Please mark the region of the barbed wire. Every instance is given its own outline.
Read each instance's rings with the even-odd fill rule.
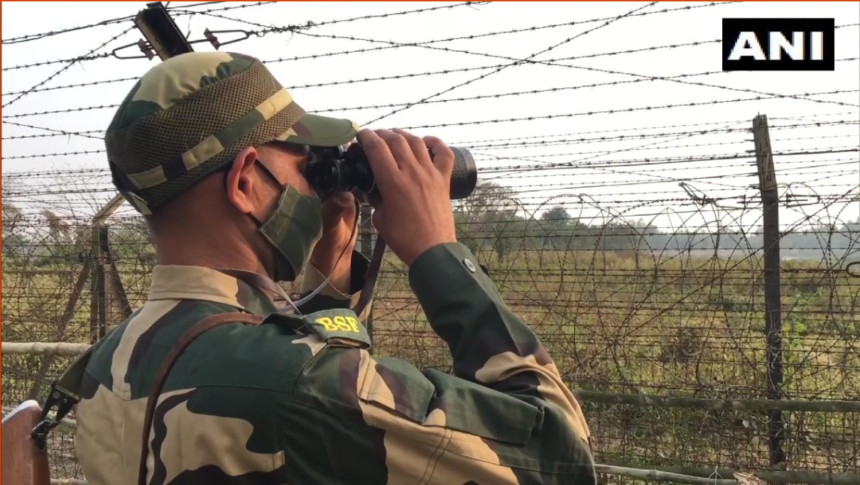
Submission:
[[[374,43],[379,43],[404,47],[415,47],[435,50],[439,50],[514,61],[514,63],[506,66],[518,65],[523,63],[562,67],[574,69],[579,69],[610,74],[632,76],[648,80],[660,80],[741,92],[779,97],[781,95],[755,90],[708,84],[690,81],[685,81],[675,78],[659,76],[651,76],[599,68],[561,64],[551,61],[535,61],[531,59],[535,54],[525,59],[519,59],[507,56],[476,52],[462,49],[440,48],[419,44],[415,45],[349,36],[343,36],[297,32],[302,35],[319,38],[345,39],[353,41],[357,40]],[[860,107],[860,104],[845,103],[836,101],[820,100],[795,96],[787,96],[793,99],[840,105],[845,106]],[[839,61],[856,61],[860,58],[846,58]],[[428,99],[449,91],[450,89],[432,96]],[[393,114],[407,108],[403,108],[389,114]],[[368,124],[374,122],[379,120],[371,120]],[[464,85],[475,81],[467,81]],[[462,85],[456,85],[453,89]],[[424,101],[420,101],[416,104],[420,104]],[[488,73],[485,77],[493,73]]]
[[[591,168],[603,172],[614,174],[631,174],[631,172],[620,172],[606,168],[599,168],[591,162],[587,161],[608,155],[612,155],[624,152],[641,150],[643,148],[659,145],[663,145],[667,142],[675,141],[695,136],[700,136],[704,133],[695,133],[688,135],[676,136],[671,140],[658,140],[648,144],[606,151],[601,153],[569,162],[566,163],[571,166],[576,166],[591,165]],[[683,182],[682,181],[671,177],[649,174],[644,174],[636,171],[636,175],[642,175],[662,180],[663,181]],[[722,129],[730,129],[735,124],[729,124],[718,128],[711,128],[705,132],[711,134]],[[510,176],[513,172],[508,172],[508,175],[502,175],[493,179],[494,181]],[[539,162],[544,167],[551,165],[544,162]],[[723,184],[712,182],[707,182],[711,185],[721,185]],[[666,163],[684,163],[679,161],[670,161]],[[707,177],[710,179],[722,177]]]
[[[553,24],[549,26],[530,27],[521,29],[511,29],[484,34],[452,37],[415,42],[393,43],[386,46],[338,51],[285,58],[277,58],[264,61],[266,63],[274,63],[339,56],[412,47],[426,46],[433,44],[463,40],[471,40],[479,38],[535,31],[550,28],[563,27],[575,24],[583,24],[609,20],[614,17],[603,17],[595,19],[557,24]],[[555,59],[555,61],[619,55],[639,52],[686,47],[710,43],[715,41],[695,41],[684,44],[674,44],[662,46],[656,46],[638,49],[617,51],[608,53],[589,54]],[[643,13],[640,15],[650,15],[675,11],[702,8],[737,2],[719,2],[709,4],[683,7]],[[350,40],[350,36],[341,36],[340,39]],[[443,48],[435,48],[444,51],[449,49]],[[258,32],[248,32],[256,34]]]
[[[59,59],[19,65],[0,69],[0,71],[8,71],[25,69],[50,65],[55,64],[78,63],[112,57],[114,53],[109,53],[104,53],[85,56],[81,56],[73,58]],[[18,92],[14,92],[10,93],[4,93],[3,96],[7,95],[18,94]],[[33,92],[40,91],[42,90],[34,90]]]
[[[692,148],[716,146],[736,145],[748,143],[742,140],[732,141],[703,143],[679,145],[668,145],[660,147],[646,147],[636,148],[635,151],[650,150],[660,150],[682,148]],[[787,141],[828,139],[841,138],[854,138],[859,135],[828,135],[830,136],[787,138],[773,138],[772,141]],[[482,147],[468,146],[468,148],[488,148],[505,150],[508,149],[521,148],[521,146],[513,146],[497,147],[493,145],[487,145]],[[577,142],[570,143],[545,143],[534,146],[544,146],[549,147],[581,144]],[[495,157],[495,155],[485,154],[479,151],[476,151],[472,154],[476,157]],[[580,154],[599,153],[604,151],[592,151],[590,152],[579,152]],[[531,157],[542,157],[546,155],[531,155]],[[594,141],[589,142],[594,144]]]
[[[2,178],[10,183],[16,180],[62,179],[68,177],[93,176],[110,177],[110,170],[106,168],[30,171],[4,174]],[[840,157],[834,158],[811,160],[780,160],[780,166],[796,164],[800,167],[776,168],[775,173],[786,173],[794,171],[806,171],[839,166],[856,165],[860,160],[856,157]],[[740,164],[727,164],[686,167],[650,168],[650,172],[718,169],[723,170],[731,168],[750,168],[749,162]],[[605,166],[659,166],[677,163],[694,163],[708,160],[656,161],[645,163],[640,163],[632,159],[629,164],[608,162]],[[535,184],[517,183],[517,190],[549,189],[553,187],[567,187],[570,183],[539,183]],[[16,197],[39,194],[38,190],[34,191],[13,191],[6,191],[3,196]],[[650,200],[652,202],[689,202],[689,198],[663,198]],[[642,199],[624,200],[601,201],[605,204],[639,203]],[[555,175],[537,174],[523,178],[549,178]],[[740,197],[736,195],[731,195],[714,199],[715,200],[731,200]],[[598,168],[593,164],[588,164],[571,168]],[[732,174],[746,176],[755,175],[755,171],[741,174]],[[814,173],[835,173],[824,171],[817,171]],[[574,155],[585,154],[590,152],[569,154]],[[676,191],[666,191],[665,193],[676,193]],[[51,195],[59,195],[55,190]],[[495,203],[488,206],[500,205]],[[826,199],[827,195],[820,198]],[[634,172],[630,175],[638,175]]]
[[[750,159],[751,155],[745,151],[740,153],[734,153],[707,155],[697,155],[678,157],[646,158],[642,159],[610,161],[603,160],[599,163],[609,165],[616,164],[639,165],[702,162],[706,161],[725,160]],[[560,162],[544,163],[537,165],[521,165],[479,168],[478,172],[496,172],[530,170],[543,170],[562,167],[569,168],[580,168],[589,167],[589,162],[577,161],[575,162]],[[830,149],[808,149],[786,150],[774,152],[772,156],[788,156],[845,153],[860,152],[860,147],[849,146]],[[581,166],[574,164],[582,162]]]
[[[676,124],[624,127],[609,124],[575,132],[563,123],[550,123],[559,133],[518,133],[519,125],[496,125],[506,129],[459,135],[463,141],[448,143],[472,149],[482,171],[475,197],[454,202],[457,237],[488,270],[504,302],[536,332],[571,387],[626,396],[656,395],[728,399],[766,399],[766,367],[760,357],[766,350],[764,283],[762,202],[752,161],[751,118],[703,122],[718,111],[698,108],[696,118],[684,117]],[[783,330],[786,398],[851,400],[858,392],[860,336],[857,332],[858,280],[846,276],[845,265],[860,258],[860,223],[855,208],[860,199],[856,175],[858,110],[768,118],[779,191]],[[88,284],[74,290],[92,245],[91,215],[116,192],[106,167],[35,170],[51,163],[26,161],[3,172],[3,341],[89,342],[94,326],[89,302],[98,300],[108,330],[124,318],[108,285],[104,291]],[[757,413],[735,409],[712,412],[583,401],[596,444],[596,460],[614,459],[665,466],[772,470],[766,450],[768,422]],[[382,353],[447,373],[450,363],[446,345],[433,333],[409,289],[406,268],[388,254],[374,296],[373,344]],[[818,471],[829,477],[858,472],[854,447],[858,424],[843,413],[785,412],[786,470]],[[123,291],[134,308],[144,303],[156,257],[141,217],[124,207],[103,225]],[[3,354],[3,367],[11,372],[3,387],[3,406],[38,394],[34,382],[50,382],[66,360],[44,367],[46,359]],[[14,121],[3,116],[4,128],[17,127],[3,141],[73,136],[100,140],[104,131],[79,129],[71,122],[46,128]],[[89,144],[70,145],[65,153],[33,154],[40,146],[24,142],[5,150],[26,149],[5,160],[81,155],[69,167],[105,158]],[[516,86],[480,96],[430,99],[425,104],[462,102],[585,89],[584,85],[531,90],[518,78]],[[51,460],[67,468],[51,476],[79,477],[72,447],[51,446],[69,455]],[[394,109],[408,104],[378,104],[366,99],[345,109]],[[523,167],[498,183],[498,194],[486,181],[516,165]],[[55,91],[124,80],[106,80],[43,89]],[[814,97],[857,93],[849,90],[791,94]],[[634,86],[648,78],[631,76],[609,86]],[[62,318],[73,295],[79,301],[67,323]],[[468,67],[476,76],[505,65]],[[746,92],[736,98],[789,99]],[[555,159],[571,166],[539,170]],[[639,45],[616,55],[647,51]],[[575,56],[606,58],[611,52]],[[447,122],[470,120],[455,113]],[[662,105],[662,100],[651,99],[641,105]]]
[[[77,31],[129,21],[131,21],[136,17],[133,15],[106,20],[80,26],[34,34],[29,34],[11,38],[3,39],[0,43],[9,45],[32,41]],[[176,7],[172,9],[168,6],[168,10],[177,10],[177,16],[199,14],[216,11],[222,11],[247,8],[270,4],[278,2],[265,1],[234,6],[221,7],[203,11],[186,11],[181,9],[191,8],[191,6]],[[64,62],[62,61],[46,61],[51,63]]]
[[[418,14],[442,10],[448,10],[461,7],[471,7],[489,4],[489,0],[480,2],[470,1],[456,4],[424,8],[381,14],[374,14],[363,16],[319,22],[309,21],[303,24],[297,24],[279,27],[257,23],[246,20],[234,18],[212,13],[212,10],[208,11],[192,11],[176,10],[191,15],[203,15],[237,22],[258,27],[263,27],[263,30],[252,32],[249,33],[261,37],[270,33],[282,33],[293,32],[330,25],[364,20],[384,18],[406,15]]]
[[[473,155],[477,160],[484,161],[495,160],[493,161],[506,160],[529,160],[565,156],[582,155],[600,153],[605,153],[605,150],[599,150],[559,153],[549,153],[529,154],[528,156],[506,155],[505,156],[475,151],[474,150]],[[637,147],[630,151],[673,150],[680,148],[697,148],[719,146],[724,146],[748,144],[745,140],[705,143],[678,145],[652,146]],[[838,138],[855,138],[860,140],[860,135],[832,135],[834,136],[814,137],[803,137],[795,139],[783,139],[787,141],[831,139]],[[779,141],[773,138],[772,141]]]
[[[657,317],[672,309],[676,305],[681,303],[693,296],[695,289],[694,291],[688,292],[676,302],[669,306],[660,310],[658,314],[642,323],[637,324],[633,329],[634,331],[653,321]],[[750,255],[733,264],[732,267],[736,267],[749,259],[753,256]],[[833,204],[826,204],[826,205],[814,213],[814,215],[824,210]],[[614,341],[617,343],[618,339],[623,337],[619,331]],[[700,285],[697,289],[698,290],[704,289]],[[610,349],[608,347],[601,352],[601,353]],[[785,236],[780,235],[780,240]],[[846,193],[846,195],[851,192],[850,191]],[[625,334],[629,336],[629,333]]]
[[[9,181],[26,179],[35,180],[46,178],[57,179],[68,177],[95,176],[109,177],[111,171],[107,168],[86,168],[78,169],[8,172],[2,175],[3,180]],[[694,163],[712,161],[708,159],[700,159],[691,156],[690,159],[674,160],[657,159],[651,158],[600,162],[606,164],[597,166],[595,162],[589,162],[570,168],[588,168],[624,166],[660,166],[672,164]],[[858,162],[857,157],[837,157],[831,158],[808,160],[780,160],[779,165],[807,164],[802,167],[778,168],[776,172],[845,165]],[[722,169],[732,167],[749,167],[748,163],[743,164],[684,167],[663,169],[653,167],[652,171],[671,170],[698,170],[714,168]],[[516,185],[517,189],[542,187],[547,188],[567,185],[569,183],[546,183],[530,184],[521,182]],[[554,174],[537,174],[522,174],[516,180],[549,178],[558,176]],[[573,155],[586,154],[590,152],[568,154]],[[13,193],[6,191],[3,196]],[[727,198],[737,197],[733,195]],[[677,193],[672,191],[667,193]]]
[[[305,29],[315,27],[378,18],[382,18],[456,8],[463,6],[473,6],[487,4],[491,2],[465,2],[459,4],[372,15],[318,22],[309,21],[301,26],[294,26],[278,28],[278,30],[288,31],[299,28]],[[134,16],[127,16],[63,30],[22,36],[3,40],[2,44],[12,44],[34,40],[89,28],[134,20]],[[222,7],[199,11],[185,10],[189,7],[174,7],[171,11],[177,16],[190,15],[203,15],[216,17],[224,19],[242,22],[258,26],[268,27],[260,24],[223,16],[212,12],[257,7],[278,2],[267,1],[235,6]],[[5,68],[1,71],[17,70],[56,64],[75,63],[111,57],[115,57],[113,53],[106,53],[98,55],[90,55],[73,58],[44,61]]]
[[[505,64],[498,64],[494,65],[460,68],[381,76],[349,80],[341,80],[290,86],[289,89],[293,90],[354,84],[369,82],[419,78],[430,76],[444,75],[497,68]],[[59,86],[35,90],[33,92],[93,86],[97,85],[136,80],[140,78],[120,78],[116,79],[100,80],[90,82]],[[683,74],[670,77],[691,77],[722,74],[726,75],[727,71],[706,71],[706,72]],[[627,81],[616,81],[598,85],[613,85],[645,82],[649,80],[629,80]],[[3,95],[17,94],[17,92],[3,93]]]
[[[559,140],[523,141],[510,142],[506,143],[479,144],[459,143],[473,149],[489,148],[496,149],[508,149],[528,147],[537,147],[599,143],[614,141],[627,141],[678,136],[694,136],[715,135],[733,133],[750,133],[750,128],[718,128],[716,129],[691,131],[651,133],[645,134],[591,137],[569,138]],[[790,125],[781,125],[769,126],[770,130],[787,130],[804,128],[808,129],[821,128],[829,126],[843,126],[860,125],[860,120],[836,120],[838,121],[805,124],[801,123]],[[744,123],[744,119],[733,124]],[[583,135],[574,133],[569,136],[576,136]]]
[[[32,41],[67,33],[91,28],[101,26],[105,26],[113,24],[126,22],[134,19],[134,16],[127,16],[123,17],[107,20],[81,26],[35,34],[29,34],[11,38],[3,39],[0,43],[8,45]]]
[[[289,89],[303,89],[346,85],[371,82],[419,78],[430,76],[445,75],[499,68],[508,64],[494,64],[492,65],[440,70],[362,78],[358,79],[333,81],[290,86]],[[138,77],[101,80],[31,90],[37,92],[67,89],[122,82],[137,81]],[[720,70],[664,76],[665,79],[674,78],[679,79],[683,78],[727,74],[730,72]],[[625,84],[632,84],[653,81],[653,79],[643,78],[631,80],[597,83],[581,86],[588,87],[611,86]],[[633,51],[616,51],[597,54],[549,59],[544,62],[554,62],[585,57],[612,56]],[[391,104],[382,104],[363,107],[327,108],[316,112],[352,109],[365,109],[395,106]],[[652,47],[640,49],[640,51],[677,48],[689,45],[701,45],[708,41],[685,44]],[[563,87],[539,90],[523,91],[522,94],[531,94],[572,89]],[[849,62],[858,60],[858,58],[843,58],[836,61],[841,62]],[[293,59],[315,58],[325,55],[310,55]],[[22,91],[4,92],[3,96],[18,94]],[[424,104],[428,104],[451,101],[443,100],[441,101],[429,101]],[[474,97],[469,99],[482,99]],[[263,61],[267,63],[274,61]]]
[[[561,136],[565,137],[574,136],[603,133],[614,133],[632,131],[638,131],[655,130],[671,128],[683,128],[714,125],[737,124],[745,122],[749,122],[749,120],[724,120],[699,123],[688,123],[643,127],[617,128],[570,133],[552,134],[532,135],[517,137],[510,137],[487,139],[455,141],[454,145],[464,145],[473,146],[484,143],[490,143],[521,140],[530,140]],[[770,120],[801,119],[817,118],[829,116],[842,116],[856,113],[849,111],[841,112],[805,115],[791,117],[774,117]],[[672,133],[664,133],[668,136]]]
[[[172,15],[174,11],[181,15],[183,11],[189,14],[198,14],[209,13],[217,11],[227,11],[231,10],[244,9],[266,5],[276,4],[279,2],[273,1],[258,1],[260,2],[244,3],[238,5],[217,7],[203,10],[193,10],[189,11],[184,9],[193,8],[195,5],[191,5],[172,7],[167,7],[171,12]],[[219,2],[204,2],[196,5],[199,6],[221,4],[225,2],[217,1]]]
[[[115,79],[94,81],[49,87],[30,90],[29,93],[51,91],[84,87],[122,82],[135,81],[139,80],[141,77],[128,77],[126,78],[121,78]],[[14,91],[1,94],[4,96],[24,93],[26,91]]]
[[[19,94],[16,98],[2,105],[2,108],[6,108],[32,92],[36,89],[45,84],[75,65],[79,61],[74,61],[60,69],[41,82]],[[82,57],[88,56],[134,29],[134,25],[131,26],[90,51]]]
[[[545,205],[547,199],[546,195],[524,195],[536,192],[532,187],[560,187],[570,185],[562,183],[551,183],[547,184],[534,184],[518,186],[528,189],[521,192],[515,192],[516,197],[523,207],[533,207]],[[708,197],[708,199],[716,202],[733,200],[741,202],[740,208],[748,207],[751,202],[759,203],[759,199],[754,200],[745,192],[736,188],[714,188],[708,189],[708,193],[731,193],[724,196]],[[602,194],[610,199],[593,199],[599,201],[602,207],[625,207],[631,205],[640,205],[644,202],[642,198],[628,199],[616,199],[614,194]],[[504,200],[489,200],[482,202],[477,201],[469,204],[469,208],[504,208],[509,204]],[[696,202],[688,196],[683,197],[660,197],[646,200],[647,204],[656,205],[673,202]],[[89,226],[92,222],[91,216],[77,215],[71,214],[62,216],[64,220],[76,225]],[[131,223],[139,220],[139,215],[133,214],[119,214],[111,217],[112,221],[120,223]],[[815,199],[826,200],[855,200],[851,198],[846,199],[840,191],[832,194],[816,193]],[[43,218],[42,214],[21,214],[15,219],[20,221],[36,223]],[[822,184],[817,187],[854,187],[856,184]],[[660,191],[648,192],[654,194],[672,194],[677,196],[678,192],[674,191]],[[652,229],[665,229],[672,226],[651,225]],[[763,234],[759,231],[751,230],[745,233],[750,235]],[[63,203],[71,203],[70,200]],[[786,184],[781,185],[784,189]]]
[[[591,169],[603,167],[611,167],[646,166],[726,160],[750,159],[750,155],[745,153],[707,155],[705,156],[651,158],[628,160],[613,160],[597,162],[585,162],[581,163],[567,162],[540,168],[554,168]],[[815,169],[817,174],[846,173],[851,172],[819,170],[823,168],[858,164],[859,159],[834,158],[814,161],[804,160],[796,162],[807,164],[802,167],[778,168],[775,172],[782,173],[799,170],[805,170],[810,173],[809,169]],[[548,184],[519,184],[517,194],[524,194],[537,188],[544,190],[554,187],[562,187],[568,189],[575,187],[615,187],[648,184],[654,181],[634,181],[632,182],[612,182],[597,184],[592,182]],[[108,169],[97,168],[66,171],[48,171],[31,173],[7,174],[2,177],[10,181],[27,177],[35,179],[41,177],[61,178],[73,175],[109,175]],[[67,195],[73,194],[92,193],[98,190],[88,189],[34,190],[6,190],[3,196],[12,199],[26,196]],[[787,150],[773,154],[779,157],[831,153],[859,152],[860,148],[851,147],[846,150],[841,150],[835,149],[803,150]],[[711,180],[738,177],[750,177],[757,174],[753,171],[746,171],[739,173],[724,173],[712,176],[699,176],[692,178],[686,177],[684,181]],[[478,170],[482,172],[498,173],[523,167],[488,167]],[[697,169],[714,168],[748,167],[749,163],[744,165],[723,165],[708,167],[696,167]],[[650,171],[678,171],[684,168],[659,168]],[[638,173],[616,172],[620,175],[643,175]],[[115,192],[112,186],[101,191],[108,192]],[[530,178],[538,176],[538,174],[532,174],[521,178]],[[738,197],[734,195],[727,198]]]
[[[650,127],[619,128],[607,130],[596,130],[583,132],[537,135],[476,140],[464,140],[451,142],[452,145],[480,148],[507,149],[531,146],[547,146],[568,145],[666,137],[680,135],[699,135],[744,132],[749,132],[748,128],[734,128],[715,130],[706,130],[694,132],[665,132],[634,135],[622,135],[611,137],[601,137],[585,138],[580,136],[590,134],[653,130],[671,128],[681,128],[730,123],[734,124],[746,122],[749,120],[736,120],[715,122],[675,124]],[[70,131],[47,128],[4,120],[2,123],[28,128],[49,131],[53,133],[26,135],[18,135],[1,138],[7,140],[69,136],[79,136],[100,140],[104,138],[91,135],[95,133],[104,133],[104,130]],[[855,124],[860,124],[860,120],[845,119],[831,122],[787,125],[773,125],[769,129],[789,129],[806,128],[811,129],[839,125],[849,126]],[[841,116],[853,113],[847,112],[840,112],[792,117],[775,117],[771,120],[818,118],[828,116]],[[557,140],[546,140],[530,142],[510,142],[520,140],[537,140],[551,137],[581,137],[579,138],[565,138]],[[791,140],[846,137],[851,135],[834,135],[836,136],[790,138]]]
[[[89,150],[66,152],[51,153],[41,154],[37,154],[14,156],[2,157],[3,160],[15,160],[22,159],[43,158],[50,157],[69,156],[84,155],[101,153],[105,153],[107,151],[102,149],[98,149],[96,150]]]
[[[651,189],[658,183],[670,183],[683,182],[688,183],[698,181],[705,183],[716,185],[716,187],[709,187],[707,192],[712,192],[720,188],[727,190],[742,190],[749,186],[741,186],[708,182],[712,180],[734,178],[738,176],[714,175],[716,176],[702,176],[694,178],[659,180],[644,180],[613,182],[582,182],[576,183],[572,182],[557,186],[553,191],[564,190],[609,189],[624,187],[626,192],[630,187],[642,187],[647,190],[641,194],[648,195],[652,193]],[[546,193],[547,188],[534,188],[536,189],[517,190],[517,195],[528,193]],[[841,173],[837,175],[827,175],[818,179],[807,179],[806,182],[816,182],[841,177]],[[817,186],[842,187],[854,187],[856,184],[817,184]],[[839,198],[847,202],[856,201],[853,199]],[[546,176],[558,177],[558,174]],[[114,192],[114,190],[107,190],[107,192]],[[843,173],[850,173],[849,170]]]
[[[56,114],[87,111],[116,108],[120,106],[119,104],[110,104],[108,105],[86,106],[82,107],[70,108],[55,110],[49,110],[37,112],[22,113],[13,115],[3,115],[1,119],[9,119]]]
[[[556,114],[469,121],[444,123],[426,125],[408,126],[402,129],[417,129],[502,123],[539,120],[544,119],[567,118],[608,114],[622,114],[639,111],[651,111],[712,105],[727,104],[751,101],[761,101],[762,96],[748,98],[739,98],[728,100],[715,100],[700,102],[679,103],[631,108],[589,111],[585,112]],[[95,110],[116,108],[120,104],[91,106],[34,112],[3,116],[2,119],[9,119]],[[804,93],[804,96],[839,94],[856,92],[860,90],[837,90],[815,93]],[[652,134],[632,136],[626,138],[648,138],[657,136]],[[64,135],[77,135],[84,132],[67,132],[55,130]],[[63,155],[58,153],[38,155],[40,156]],[[777,97],[790,97],[793,95],[780,95]],[[835,124],[849,124],[849,122]],[[814,123],[818,125],[823,123]],[[538,144],[546,144],[542,142]]]
[[[514,192],[520,196],[524,193],[529,192],[537,192],[546,189],[570,186],[570,182],[557,182],[523,183],[523,181],[547,179],[556,179],[558,174],[539,173],[522,174],[515,179],[508,179],[517,181]],[[735,187],[713,187],[708,189],[708,193],[715,192],[731,192],[734,194],[738,189]],[[675,189],[670,191],[649,191],[647,195],[660,194],[677,194],[679,190]],[[839,158],[825,159],[829,161],[838,161],[843,162],[852,161],[857,162],[856,158],[843,157]],[[822,184],[817,187],[833,187],[837,186],[842,187],[850,186],[850,184],[844,185],[830,185]],[[780,165],[795,163],[794,161],[780,161]],[[741,197],[738,195],[728,195],[727,198],[731,199]],[[534,200],[542,200],[546,197],[534,196]],[[801,160],[796,163],[808,163],[810,160]],[[641,197],[634,200],[641,203]],[[658,164],[659,167],[666,164]],[[55,177],[61,174],[54,174]]]
[[[769,99],[758,96],[750,98],[738,98],[730,100],[713,100],[700,102],[678,103],[672,103],[660,105],[602,110],[595,110],[573,113],[566,113],[492,119],[442,123],[408,126],[401,128],[405,130],[460,126],[465,126],[513,122],[558,119],[605,114],[622,114],[641,111],[651,111],[680,108],[726,104],[747,101],[759,101],[763,99]],[[793,95],[773,95],[768,98],[791,98]]]
[[[480,95],[466,97],[427,101],[423,104],[440,104],[456,102],[464,102],[488,99],[495,99],[516,96],[530,95],[587,89],[598,87],[613,86],[623,84],[643,82],[651,80],[632,80],[630,81],[617,81],[571,86],[565,86],[524,91],[518,91]],[[393,108],[405,106],[409,106],[409,103],[390,103],[386,104],[353,106],[337,108],[323,108],[314,111],[321,113],[326,112],[388,108]],[[807,93],[803,96],[814,95],[820,95],[843,94],[855,92],[860,92],[860,90],[837,90],[828,92],[814,93]],[[759,100],[763,99],[760,96],[756,98],[741,98],[733,100],[727,100],[726,103]],[[681,75],[685,77],[690,77],[687,75]],[[788,97],[788,95],[783,95],[783,97]]]
[[[297,34],[317,38],[325,38],[339,40],[346,40],[351,42],[360,41],[386,44],[387,47],[341,51],[277,59],[264,62],[281,62],[334,56],[403,48],[416,47],[452,53],[460,53],[475,54],[475,53],[454,48],[429,46],[433,43],[464,39],[471,39],[471,36],[454,38],[441,39],[433,41],[415,42],[400,42],[384,41],[359,37],[323,34],[315,34],[304,32],[297,32]],[[680,49],[686,47],[701,46],[721,42],[720,39],[671,44],[633,49],[587,54],[549,59],[543,62],[555,62],[590,58],[607,57],[646,52],[653,52],[664,50]],[[493,35],[512,33],[511,31],[504,31]],[[501,64],[495,67],[507,64]]]
[[[48,138],[64,136],[80,136],[95,139],[102,140],[103,137],[90,136],[95,133],[104,133],[104,130],[89,130],[83,131],[67,132],[60,130],[50,130],[55,132],[42,134],[20,135],[16,135],[0,138],[0,139],[5,140],[33,139],[36,138]],[[8,123],[31,128],[40,128],[30,125],[26,125],[9,122],[4,123]]]
[[[280,58],[263,62],[284,62],[305,59],[311,59],[321,57],[329,57],[341,55],[350,55],[367,52],[411,47],[463,40],[471,40],[488,37],[537,31],[612,20],[616,17],[601,17],[584,20],[521,28],[510,29],[482,34],[476,34],[421,41],[413,43],[401,43],[384,47],[341,51],[294,58]],[[727,2],[713,2],[707,4],[664,9],[637,13],[628,17],[635,17],[667,13],[678,11],[685,11],[735,3],[735,1]],[[274,32],[288,32],[293,33],[294,31],[287,28],[280,28],[283,30],[271,31],[254,31],[248,33],[258,35],[263,35]]]
[[[52,132],[52,136],[68,136],[72,135],[101,140],[104,137],[97,137],[89,135],[90,131],[74,132],[43,127],[10,121],[2,120],[2,123],[26,128],[35,129]],[[100,132],[100,130],[91,132]]]
[[[516,66],[525,61],[546,53],[551,51],[574,40],[608,26],[627,17],[632,14],[650,7],[659,2],[651,2],[645,5],[618,16],[596,27],[586,30],[566,39],[547,48],[532,54],[524,60],[518,60],[505,66],[496,69],[489,73],[483,74],[477,77],[461,83],[423,98],[415,103],[411,103],[403,107],[397,108],[381,116],[375,118],[364,124],[367,125],[376,122],[415,106],[423,103],[431,99],[486,78],[510,67]]]

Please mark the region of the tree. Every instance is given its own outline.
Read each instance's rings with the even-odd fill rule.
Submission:
[[[80,260],[81,252],[86,250],[89,245],[89,231],[87,231],[86,224],[72,224],[73,219],[67,219],[50,210],[44,210],[41,214],[44,221],[43,225],[47,230],[47,234],[40,238],[39,246],[37,254],[38,258],[37,266],[57,264],[74,264]]]
[[[542,214],[541,219],[543,221],[548,221],[555,224],[563,225],[567,223],[571,218],[570,214],[568,213],[567,209],[562,206],[556,206]]]
[[[60,243],[68,242],[70,233],[70,225],[60,217],[60,216],[49,210],[44,210],[42,214],[46,221],[46,224],[49,230],[49,236],[51,240]]]
[[[537,227],[540,227],[541,243],[541,248],[562,249],[569,245],[570,241],[569,239],[570,235],[566,229],[571,217],[566,208],[562,206],[555,206],[542,214],[540,218],[541,224]]]
[[[522,244],[522,237],[518,237],[516,228],[521,226],[516,224],[523,219],[517,215],[517,206],[513,189],[490,182],[481,182],[476,187],[472,195],[465,199],[455,202],[455,222],[457,226],[458,239],[475,253],[484,248],[492,248],[500,261],[511,251]]]
[[[25,254],[26,248],[28,242],[26,237],[20,232],[23,215],[19,208],[12,204],[4,203],[0,203],[2,207],[2,221],[0,221],[0,239],[0,253],[3,257],[3,261],[6,262],[7,258],[14,260],[21,257]]]

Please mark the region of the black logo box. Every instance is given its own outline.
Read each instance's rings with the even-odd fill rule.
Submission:
[[[723,71],[835,71],[835,19],[822,18],[725,18],[722,21],[722,42],[723,52],[722,65]],[[804,32],[804,60],[794,60],[783,52],[780,60],[757,60],[751,57],[744,57],[738,60],[728,60],[741,32],[754,32],[765,55],[769,58],[770,32],[780,32],[791,42],[793,32]],[[810,60],[809,32],[823,32],[823,60]]]

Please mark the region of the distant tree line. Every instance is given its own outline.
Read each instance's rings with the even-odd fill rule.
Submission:
[[[747,233],[727,230],[718,233],[706,228],[687,227],[674,231],[668,231],[642,220],[628,221],[605,214],[610,221],[582,220],[572,216],[567,208],[561,205],[551,205],[539,215],[526,217],[527,212],[516,202],[516,194],[511,188],[491,183],[481,183],[470,198],[455,202],[454,209],[458,239],[475,251],[492,251],[500,261],[515,252],[524,250],[677,251],[712,251],[716,249],[745,252],[761,248],[763,241],[760,229]],[[32,216],[25,218],[20,209],[11,204],[2,203],[2,264],[30,264],[40,265],[80,263],[90,250],[92,237],[87,225],[71,225],[59,215],[47,210],[41,213],[38,224],[34,224]],[[781,242],[781,248],[793,257],[821,258],[824,248],[829,248],[839,257],[849,248],[854,255],[860,252],[860,218],[838,227],[822,226],[785,235]],[[116,260],[134,259],[141,263],[152,264],[154,259],[149,232],[142,220],[126,221],[110,229],[110,248]]]
[[[583,220],[573,217],[564,205],[551,205],[538,216],[524,217],[525,212],[517,205],[515,192],[510,188],[491,183],[485,183],[478,186],[473,196],[455,205],[455,215],[459,240],[475,251],[492,249],[500,260],[517,250],[583,250],[696,251],[732,250],[745,252],[762,248],[763,240],[760,228],[746,232],[728,229],[716,232],[711,229],[692,226],[670,231],[643,220],[629,221],[606,214],[598,218]],[[844,254],[849,247],[851,252],[860,252],[860,218],[856,221],[834,227],[824,225],[784,235],[780,247],[801,257],[820,258],[825,248],[830,248],[836,254]]]

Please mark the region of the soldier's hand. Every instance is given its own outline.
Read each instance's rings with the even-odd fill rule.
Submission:
[[[394,253],[408,266],[425,251],[437,245],[456,241],[455,225],[450,198],[450,182],[454,159],[454,154],[440,139],[433,137],[420,138],[401,130],[362,130],[357,137],[364,150],[374,175],[380,198],[369,202],[374,206],[373,223]],[[432,160],[428,148],[433,154]]]

